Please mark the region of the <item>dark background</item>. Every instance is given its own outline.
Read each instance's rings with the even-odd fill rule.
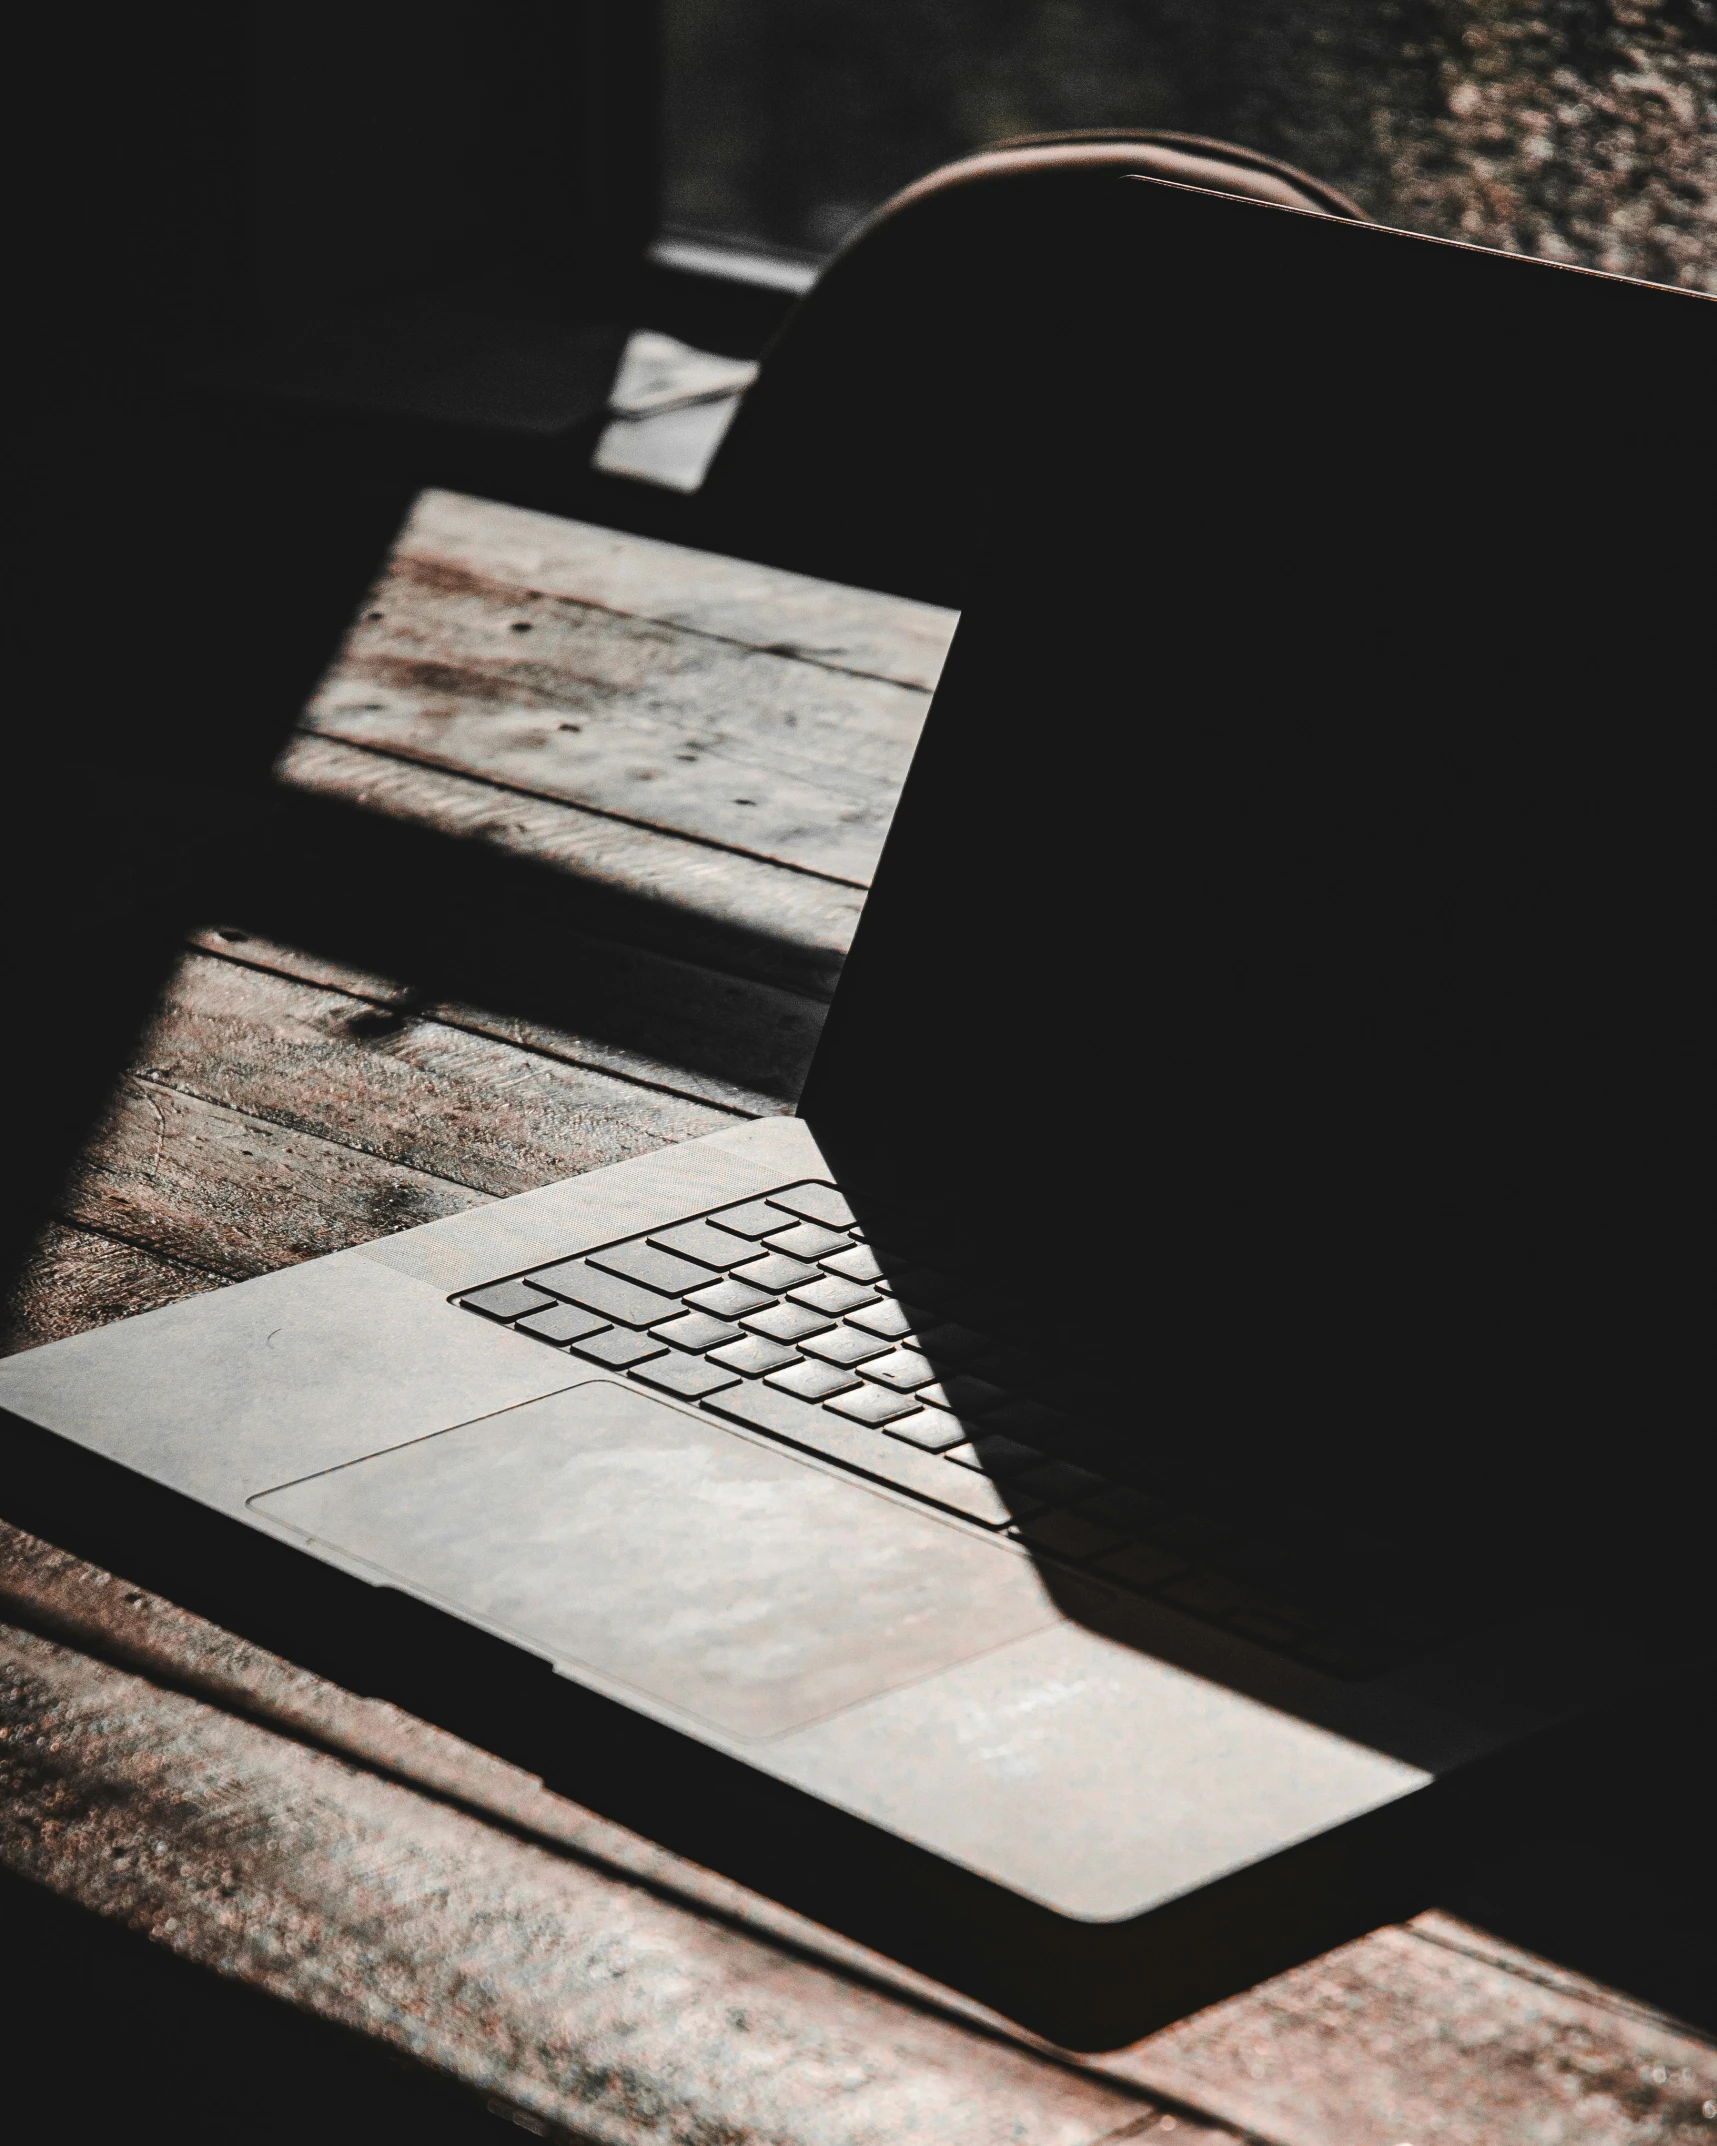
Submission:
[[[1289,160],[1348,192],[1381,222],[1702,289],[1717,289],[1717,9],[1704,0],[1104,0],[668,0],[664,17],[666,69],[664,207],[669,224],[826,254],[874,204],[938,163],[1021,131],[1125,125],[1208,133]]]

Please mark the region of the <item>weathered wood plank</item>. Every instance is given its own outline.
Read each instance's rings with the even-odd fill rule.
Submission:
[[[940,676],[957,615],[933,604],[833,584],[773,568],[442,491],[429,491],[419,501],[399,544],[402,553],[482,576],[497,585],[569,598],[632,616],[684,627],[929,691]]]
[[[825,996],[832,988],[954,620],[939,609],[450,494],[426,493],[366,616],[278,770],[286,792],[445,837],[553,875],[594,934],[657,947],[711,968]]]
[[[574,931],[557,934],[556,949],[562,968],[577,980],[572,993],[588,1007],[591,1026],[574,1029],[429,995],[412,984],[228,926],[192,934],[191,943],[224,958],[504,1042],[749,1115],[778,1114],[797,1097],[822,1025],[824,1010],[820,1001]]]
[[[483,1204],[486,1195],[334,1142],[280,1127],[134,1075],[118,1084],[112,1107],[75,1171],[64,1202],[63,1218],[218,1274],[240,1279]]]
[[[458,771],[861,886],[868,885],[929,701],[923,689],[876,678],[492,579],[406,547],[351,632],[338,666],[310,707],[305,725],[321,735]]]
[[[576,918],[556,913],[549,894],[563,887],[565,908],[597,919],[592,928],[722,970],[826,997],[831,994],[863,904],[858,890],[689,840],[304,733],[290,744],[278,768],[281,781],[306,798],[459,843],[501,865],[532,871],[545,882],[542,929],[555,931]]]
[[[12,1290],[0,1326],[0,1354],[7,1354],[73,1335],[222,1285],[220,1277],[133,1245],[75,1226],[54,1221],[43,1230]]]
[[[1677,2024],[1439,1916],[1379,1932],[1166,2030],[1104,2065],[1154,2090],[1217,2109],[1227,2122],[1290,2146],[1437,2141],[1437,2146],[1645,2146],[1717,2136],[1717,2052]]]
[[[1152,2120],[1138,2091],[1061,2066],[908,2005],[582,1860],[483,1823],[470,1813],[24,1630],[0,1627],[0,1862],[185,1958],[349,2029],[567,2136],[628,2146],[670,2138],[768,2139],[778,2146],[992,2146],[1095,2146]]]
[[[201,953],[189,953],[171,980],[137,1060],[154,1096],[157,1084],[281,1128],[383,1159],[422,1177],[501,1197],[732,1124],[734,1114],[360,998]],[[313,1204],[324,1198],[320,1182],[302,1195]]]

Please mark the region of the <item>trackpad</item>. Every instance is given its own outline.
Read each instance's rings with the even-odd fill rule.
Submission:
[[[599,1379],[253,1497],[250,1504],[521,1640],[570,1669],[585,1667],[742,1738],[776,1736],[1060,1620],[1029,1561],[813,1464],[610,1380]]]

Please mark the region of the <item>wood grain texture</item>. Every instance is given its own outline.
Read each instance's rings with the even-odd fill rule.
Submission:
[[[139,1674],[476,1814],[553,1849],[570,1853],[606,1877],[641,1886],[697,1915],[717,1921],[988,2041],[997,2041],[1065,2066],[1070,2061],[1012,2023],[918,1974],[545,1788],[540,1780],[383,1701],[355,1695],[73,1555],[0,1521],[0,1615],[25,1629]]]
[[[65,1223],[52,1222],[42,1231],[7,1302],[0,1330],[0,1354],[8,1354],[107,1324],[222,1285],[221,1277],[114,1238]]]
[[[858,886],[868,885],[926,709],[923,693],[586,605],[473,581],[459,587],[449,571],[404,555],[353,632],[337,671],[313,702],[305,721],[318,733],[739,851]]]
[[[633,617],[655,620],[929,691],[939,678],[957,618],[952,611],[910,599],[847,587],[748,562],[442,491],[423,494],[402,537],[400,551],[546,596],[569,597]]]
[[[825,998],[831,993],[955,619],[943,610],[452,494],[422,497],[386,574],[278,770],[282,799],[319,812],[274,829],[276,885],[294,886],[294,863],[323,877],[351,920],[400,913],[400,887],[436,876],[407,835],[441,844],[462,904],[451,930],[516,940],[523,911],[557,951],[571,933],[651,949],[707,970]],[[256,904],[254,920],[279,939],[316,943],[287,899]],[[692,1060],[704,1069],[781,1096],[793,1083]],[[505,988],[509,1009],[562,1029],[577,1025]],[[394,832],[392,851],[364,840],[379,819]],[[470,980],[451,995],[484,1004],[486,985]],[[338,949],[349,958],[376,960],[374,944]]]
[[[821,995],[831,995],[863,904],[860,891],[721,849],[312,735],[301,735],[288,747],[279,764],[279,779],[291,792],[483,852],[567,889],[567,909],[587,909],[603,920],[595,928],[723,971]],[[559,925],[552,900],[543,902],[545,932]]]
[[[348,1146],[277,1125],[130,1074],[120,1081],[111,1108],[68,1186],[61,1218],[226,1277],[241,1279],[480,1205],[488,1196]]]
[[[741,1091],[714,1080],[700,1085],[727,1093],[728,1109],[568,1058],[583,1040],[548,1033],[527,1049],[505,1039],[506,1019],[474,1012],[464,1025],[412,1013],[408,988],[266,944],[255,951],[298,977],[197,952],[189,954],[170,983],[133,1068],[68,1187],[63,1218],[49,1225],[14,1290],[0,1347],[8,1351],[60,1338],[292,1260],[331,1251],[494,1196],[503,1196],[732,1123]],[[638,1054],[618,1048],[609,1054],[636,1077]]]
[[[169,984],[136,1063],[150,1084],[375,1157],[422,1176],[496,1196],[508,1195],[733,1124],[735,1114],[352,995],[196,952],[187,954]]]
[[[1426,1915],[1410,1927],[1381,1930],[1244,1995],[1170,2028],[1105,2065],[1149,2087],[1218,2108],[1228,2122],[1289,2146],[1505,2146],[1644,2146],[1717,2137],[1717,2050],[1680,2025],[1441,1915]]]
[[[578,587],[555,594],[437,546],[421,515],[408,530],[305,721],[315,732],[861,886],[868,885],[929,701],[925,688],[810,655],[785,635],[767,600],[725,610],[740,636],[664,618],[690,555],[654,546],[663,584],[634,572],[645,611],[620,610]],[[504,518],[511,510],[486,506],[478,519]],[[731,578],[733,562],[719,561],[713,572]],[[859,592],[845,592],[848,610],[864,602]]]
[[[366,2036],[567,2136],[621,2146],[668,2139],[768,2140],[775,2146],[991,2146],[1097,2146],[1154,2114],[1135,2091],[969,2032],[633,1883],[308,1745],[18,1628],[0,1627],[0,1856],[7,1867],[201,1965]]]
[[[567,993],[586,1012],[586,1025],[574,1028],[431,995],[412,983],[228,926],[196,933],[190,943],[229,961],[346,993],[379,1009],[410,1013],[456,1029],[516,1044],[532,1052],[748,1115],[778,1114],[796,1099],[825,1017],[821,1002],[746,978],[738,978],[645,950],[572,932],[560,936],[556,955]]]

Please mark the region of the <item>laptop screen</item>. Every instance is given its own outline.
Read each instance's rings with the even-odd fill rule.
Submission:
[[[1690,1436],[1691,1247],[1703,953],[1703,632],[1712,576],[1710,376],[1717,308],[1708,298],[1131,179],[1089,230],[1020,248],[1021,427],[995,449],[990,566],[960,625],[801,1106],[883,1235],[928,1234],[1005,1316],[1098,1366],[1139,1448],[1168,1439],[1353,1493],[1412,1454],[1428,1512],[1569,1494],[1549,1454],[1591,1430]]]

